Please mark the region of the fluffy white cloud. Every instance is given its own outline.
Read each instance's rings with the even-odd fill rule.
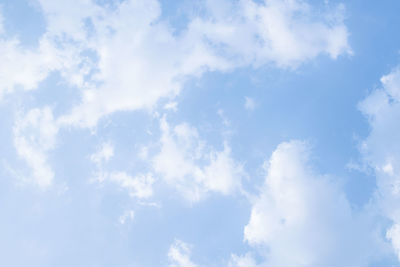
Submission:
[[[48,162],[47,152],[55,147],[55,139],[58,131],[58,127],[52,115],[52,110],[48,107],[41,109],[35,109],[31,110],[26,114],[20,118],[18,118],[14,126],[14,144],[19,156],[25,160],[32,170],[33,181],[42,188],[47,188],[53,183],[54,173]]]
[[[256,66],[272,62],[280,67],[292,68],[324,52],[334,58],[341,54],[352,53],[347,41],[348,33],[343,21],[344,13],[344,6],[340,5],[327,11],[316,10],[305,1],[291,0],[267,0],[257,3],[251,0],[241,0],[236,2],[225,0],[214,1],[208,0],[206,9],[210,16],[206,19],[201,18],[193,20],[190,28],[204,36],[216,46],[235,59],[237,64],[251,64]]]
[[[56,120],[59,126],[76,125],[87,127],[94,127],[100,118],[113,112],[125,110],[152,109],[161,98],[173,99],[181,90],[188,77],[198,77],[207,71],[228,71],[238,67],[271,64],[284,68],[294,68],[303,62],[325,53],[334,58],[341,54],[351,53],[347,41],[347,30],[343,22],[343,7],[333,8],[321,13],[305,2],[300,0],[282,1],[271,0],[260,3],[249,0],[233,2],[224,0],[203,2],[204,14],[190,17],[186,27],[178,33],[161,16],[160,3],[156,0],[127,0],[108,5],[101,5],[91,0],[78,1],[72,4],[66,0],[38,0],[46,21],[46,33],[40,38],[38,48],[24,49],[15,38],[8,38],[4,35],[0,35],[0,69],[0,95],[11,92],[19,86],[25,89],[35,89],[52,71],[58,71],[66,81],[79,88],[82,101]],[[201,157],[183,158],[181,162],[183,169],[176,175],[163,162],[163,156],[170,152],[186,155],[201,147],[190,146],[174,151],[174,138],[172,142],[164,142],[163,152],[157,158],[155,167],[169,181],[174,180],[178,186],[198,199],[206,191],[216,191],[228,194],[238,186],[233,178],[239,171],[238,165],[231,159],[229,146],[225,145],[222,151],[208,150]],[[194,178],[191,186],[187,185],[189,175]],[[208,161],[207,165],[200,166],[196,161]],[[195,137],[182,137],[174,133],[178,139]]]
[[[370,219],[367,214],[353,212],[345,196],[338,186],[330,177],[316,174],[309,165],[309,149],[306,143],[295,141],[280,144],[266,164],[267,175],[264,186],[253,204],[250,220],[244,231],[245,240],[252,246],[268,250],[262,250],[266,261],[260,266],[294,266],[367,266],[376,248],[376,242],[374,234],[369,225]],[[235,258],[238,267],[240,262],[248,262],[255,265],[248,254],[245,258]]]
[[[238,66],[274,63],[281,67],[293,67],[322,53],[327,53],[333,57],[350,51],[347,42],[347,30],[343,23],[342,8],[327,12],[328,20],[314,15],[311,6],[302,1],[268,1],[261,3],[245,0],[233,3],[226,1],[206,1],[204,6],[207,16],[191,18],[185,30],[177,35],[167,21],[160,20],[161,10],[158,0],[130,0],[117,3],[113,8],[99,5],[90,0],[80,1],[73,4],[65,0],[52,1],[39,0],[47,24],[46,33],[40,38],[38,48],[24,49],[15,38],[8,38],[4,34],[0,36],[0,69],[0,96],[13,91],[19,86],[27,90],[33,89],[53,71],[59,71],[66,80],[80,89],[82,94],[82,102],[57,120],[62,125],[74,124],[84,126],[94,126],[102,116],[121,110],[151,109],[160,98],[173,98],[180,92],[187,76],[199,76],[206,71],[226,71]],[[176,176],[159,160],[156,166],[169,179],[173,176],[180,180],[189,175],[195,177],[194,196],[199,197],[203,191],[211,190],[229,193],[235,186],[232,181],[236,167],[230,156],[230,147],[226,145],[223,151],[209,151],[206,156],[211,164],[202,168],[197,167],[189,160],[182,161],[186,169]],[[40,169],[47,175],[40,175],[50,181],[53,174],[48,166]],[[18,142],[19,151],[29,146]],[[42,156],[41,165],[46,166],[43,152]],[[19,135],[18,140],[25,140]]]
[[[210,191],[218,192],[227,195],[239,190],[241,186],[241,179],[244,173],[241,165],[233,160],[231,156],[230,148],[226,142],[222,151],[217,151],[200,138],[196,129],[184,123],[176,126],[171,129],[164,116],[161,120],[161,128],[162,132],[160,152],[153,157],[153,167],[156,172],[160,174],[166,182],[176,187],[182,193],[184,197],[193,202],[200,200],[204,195]]]
[[[4,19],[0,11],[0,69],[2,70],[0,74],[0,100],[5,94],[13,92],[17,87],[26,90],[32,90],[37,88],[40,82],[44,80],[51,72],[58,71],[70,82],[80,86],[83,84],[83,77],[86,73],[88,68],[84,57],[80,55],[80,49],[68,43],[64,43],[60,40],[56,40],[47,33],[40,37],[37,47],[24,47],[16,37],[6,32],[3,26]],[[79,78],[80,83],[76,82]]]
[[[50,40],[59,53],[59,59],[63,54],[66,62],[57,67],[66,79],[83,90],[81,103],[73,108],[62,120],[65,124],[74,124],[89,127],[94,126],[101,117],[116,111],[153,108],[160,98],[174,98],[181,90],[187,77],[199,76],[206,71],[227,71],[239,66],[251,65],[255,66],[271,63],[284,68],[292,68],[323,53],[329,54],[333,58],[350,51],[347,41],[347,30],[343,22],[344,7],[340,6],[324,12],[313,10],[312,6],[301,0],[281,1],[271,0],[260,3],[249,0],[234,2],[224,0],[204,2],[205,16],[191,16],[184,31],[177,34],[167,21],[160,20],[161,10],[159,2],[155,0],[131,0],[115,3],[111,9],[109,5],[101,6],[90,0],[80,1],[71,5],[69,1],[63,0],[54,1],[39,0],[47,22],[46,40]],[[92,57],[84,56],[87,51],[94,53]],[[64,56],[65,50],[70,52]]]
[[[168,257],[170,262],[169,267],[197,267],[198,265],[192,262],[190,258],[191,254],[191,250],[190,245],[187,244],[179,240],[175,240],[175,242],[171,245],[168,253]]]
[[[400,259],[400,237],[399,233],[400,217],[400,205],[398,204],[400,200],[400,138],[398,134],[399,130],[400,112],[400,69],[396,68],[389,74],[381,78],[382,88],[374,91],[365,99],[360,104],[360,110],[367,116],[371,130],[368,137],[361,143],[360,149],[364,159],[374,170],[376,175],[377,192],[374,196],[374,202],[381,214],[391,220],[393,225],[387,232],[386,236],[392,244],[395,251]]]
[[[400,226],[399,224],[395,224],[389,229],[388,229],[386,233],[386,237],[390,240],[393,248],[399,259],[400,261]]]
[[[95,1],[89,0],[85,0],[77,1],[72,4],[67,0],[38,0],[47,24],[47,32],[46,34],[52,37],[60,37],[62,42],[77,41],[85,41],[88,36],[87,30],[89,19],[106,15],[105,9],[103,9],[95,4]]]
[[[147,1],[137,1],[124,1],[112,11],[93,5],[94,15],[89,13],[67,16],[71,19],[79,20],[81,23],[75,23],[74,29],[65,29],[60,27],[58,35],[71,32],[75,33],[75,27],[82,27],[78,32],[84,32],[76,37],[71,33],[70,37],[81,42],[82,46],[95,52],[98,62],[95,67],[95,73],[88,82],[92,85],[83,92],[82,103],[74,108],[64,119],[65,123],[71,123],[86,126],[94,126],[99,118],[115,111],[124,110],[151,109],[161,97],[172,98],[178,94],[187,75],[199,75],[207,69],[227,69],[227,64],[195,36],[186,33],[181,36],[175,36],[172,29],[167,23],[160,20],[161,10],[159,3],[153,0]],[[84,21],[90,21],[93,28],[88,34]],[[86,32],[86,38],[80,37]],[[61,14],[65,10],[59,10]]]

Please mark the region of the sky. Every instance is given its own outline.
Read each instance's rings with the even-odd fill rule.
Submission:
[[[394,0],[371,1],[261,0],[0,0],[0,266],[154,267],[302,267],[373,267],[400,266],[400,69],[399,2]]]

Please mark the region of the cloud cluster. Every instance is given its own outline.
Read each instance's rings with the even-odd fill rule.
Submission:
[[[400,112],[400,69],[396,68],[390,73],[381,78],[382,88],[375,90],[365,99],[359,105],[360,109],[368,119],[369,124],[371,129],[368,137],[361,143],[360,150],[366,163],[373,168],[376,175],[376,181],[377,187],[373,202],[382,215],[390,220],[392,226],[387,231],[386,236],[392,244],[395,251],[400,259],[400,207],[399,203],[400,197],[400,139],[398,134],[399,130]]]
[[[162,132],[161,141],[161,149],[153,158],[153,168],[156,173],[160,174],[165,181],[176,188],[187,199],[193,203],[201,199],[209,192],[217,192],[226,195],[240,191],[241,187],[241,179],[244,175],[243,167],[232,158],[229,145],[225,142],[223,150],[219,151],[205,142],[200,138],[196,129],[185,123],[179,124],[172,128],[167,122],[165,116],[161,120],[161,128]]]
[[[5,29],[4,31],[4,19],[1,8],[0,10],[0,36],[4,33]]]
[[[172,98],[179,94],[187,77],[199,76],[206,71],[225,71],[241,66],[252,65],[256,66],[271,63],[283,68],[294,67],[324,52],[335,58],[340,54],[351,53],[347,41],[347,30],[343,22],[343,10],[342,6],[319,17],[314,17],[310,6],[302,1],[268,1],[258,4],[249,0],[236,3],[229,1],[207,1],[204,7],[207,15],[203,17],[192,17],[183,33],[176,34],[166,21],[160,20],[161,10],[158,1],[124,1],[113,11],[105,10],[95,5],[81,8],[92,12],[64,15],[65,9],[55,10],[54,14],[60,13],[49,23],[60,26],[53,30],[55,35],[65,34],[82,43],[82,46],[95,52],[99,62],[95,65],[96,72],[89,81],[93,84],[83,94],[82,103],[74,108],[71,113],[65,117],[65,122],[93,127],[102,116],[121,110],[151,109],[160,98]],[[63,23],[57,21],[65,17],[74,19],[73,28],[65,28]],[[88,33],[84,22],[89,20],[92,30]]]
[[[252,246],[259,250],[264,259],[260,266],[358,266],[367,266],[377,250],[378,239],[371,227],[371,219],[368,214],[363,212],[355,213],[337,183],[328,176],[320,175],[315,173],[309,163],[309,148],[306,143],[298,141],[292,141],[279,145],[266,164],[267,174],[264,185],[253,204],[249,222],[244,230],[244,238]],[[233,256],[231,266],[256,266],[255,260],[248,254],[242,257]]]
[[[260,3],[249,0],[234,2],[224,0],[204,2],[204,15],[192,15],[184,30],[177,34],[167,21],[161,19],[161,7],[157,0],[133,0],[118,2],[114,6],[98,4],[94,1],[87,0],[74,3],[64,0],[53,1],[47,0],[39,0],[40,6],[47,23],[46,32],[41,38],[39,48],[31,51],[20,48],[16,39],[2,39],[0,45],[3,57],[0,62],[7,64],[9,72],[0,78],[1,91],[9,92],[18,84],[27,89],[33,89],[52,71],[59,71],[64,79],[81,90],[81,103],[73,108],[63,119],[64,123],[92,127],[102,116],[121,110],[151,109],[162,98],[174,98],[181,90],[187,77],[199,76],[206,71],[226,71],[241,66],[257,66],[270,63],[285,68],[292,68],[323,53],[335,58],[340,54],[351,53],[347,41],[348,32],[343,22],[343,7],[329,9],[320,16],[314,15],[312,6],[301,0],[283,1],[270,0]]]
[[[222,51],[237,64],[251,65],[256,66],[271,63],[283,68],[293,68],[304,62],[324,53],[335,59],[340,54],[352,53],[347,41],[348,34],[346,26],[343,24],[344,6],[340,5],[327,11],[317,11],[305,1],[290,0],[292,1],[269,0],[257,2],[250,0],[241,0],[236,2],[225,0],[214,1],[208,0],[206,6],[208,17],[194,19],[191,25],[193,29],[201,34]]]
[[[245,0],[234,2],[224,0],[200,2],[204,12],[188,15],[188,21],[182,31],[177,32],[163,17],[160,3],[156,0],[128,0],[109,4],[86,0],[72,3],[66,0],[39,0],[39,5],[46,22],[46,32],[40,37],[37,48],[23,48],[15,37],[9,35],[2,30],[0,34],[0,67],[3,71],[0,75],[0,95],[13,92],[19,86],[27,90],[35,89],[51,72],[58,72],[65,81],[78,89],[81,97],[79,103],[56,119],[59,127],[77,126],[94,127],[102,117],[117,111],[145,109],[153,110],[160,99],[173,99],[179,94],[188,78],[197,77],[208,71],[229,71],[239,67],[272,64],[282,68],[293,68],[321,54],[327,54],[333,58],[351,52],[347,41],[348,33],[343,21],[344,8],[340,6],[320,11],[301,0],[281,1],[271,0],[260,2]],[[204,188],[225,193],[231,191],[233,186],[229,184],[231,173],[223,174],[224,167],[231,164],[229,146],[222,151],[209,153],[211,165],[202,170],[203,174],[192,174]],[[212,177],[217,171],[220,179],[198,178],[202,176]]]
[[[31,49],[23,48],[17,39],[13,38],[9,39],[5,39],[0,32],[0,69],[2,70],[0,73],[0,101],[6,93],[12,93],[15,89],[20,87],[25,90],[37,89],[39,83],[47,77],[48,73],[59,68],[60,64],[57,53],[50,43],[46,40],[41,40],[37,49]]]
[[[46,30],[35,48],[27,48],[21,45],[17,38],[7,34],[0,14],[0,99],[18,88],[33,90],[52,72],[59,72],[63,79],[78,89],[81,97],[79,103],[56,119],[49,107],[35,108],[19,116],[14,125],[14,144],[18,154],[32,170],[32,181],[42,188],[48,188],[54,181],[54,172],[49,163],[48,152],[55,147],[57,133],[62,126],[95,127],[100,119],[117,111],[154,110],[160,99],[169,100],[164,109],[177,110],[176,98],[189,78],[198,77],[209,71],[229,72],[236,68],[269,65],[290,70],[321,55],[326,55],[334,59],[341,55],[352,53],[348,41],[348,31],[344,23],[344,5],[317,10],[305,1],[297,0],[236,0],[201,1],[203,13],[191,15],[181,31],[176,31],[162,16],[162,9],[158,0],[127,0],[103,5],[93,0],[78,1],[72,4],[66,0],[38,0],[46,22]],[[233,255],[229,264],[236,267],[271,266],[367,266],[379,252],[380,237],[373,222],[376,211],[391,223],[385,230],[385,236],[400,260],[400,173],[400,144],[398,135],[400,116],[400,67],[381,78],[382,88],[374,91],[360,103],[360,109],[368,119],[372,131],[360,146],[363,159],[375,171],[377,179],[376,193],[365,210],[354,211],[338,183],[332,177],[316,173],[311,166],[308,145],[297,140],[280,144],[265,165],[266,174],[265,183],[252,201],[251,215],[244,229],[244,240],[262,257],[261,261],[249,253],[242,256]],[[242,191],[241,181],[245,174],[242,165],[233,158],[229,142],[224,142],[221,149],[216,149],[201,138],[196,128],[186,123],[171,126],[163,116],[160,122],[161,129],[160,150],[150,157],[147,150],[143,150],[143,158],[149,161],[149,172],[131,175],[124,171],[106,170],[105,165],[115,155],[112,143],[105,143],[90,158],[97,168],[96,179],[99,183],[111,183],[127,191],[132,198],[145,199],[153,197],[153,186],[157,176],[180,192],[189,202],[197,202],[211,192],[229,195]],[[178,240],[170,248],[168,255],[171,266],[197,267],[190,257],[190,246]],[[121,225],[134,218],[134,211],[129,210],[120,217]],[[255,99],[245,97],[245,108],[250,111],[256,109]]]

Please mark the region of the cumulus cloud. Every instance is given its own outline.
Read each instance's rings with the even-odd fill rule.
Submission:
[[[169,262],[169,267],[197,267],[198,265],[192,262],[190,256],[191,258],[191,249],[190,245],[187,244],[182,241],[178,240],[174,240],[176,241],[170,246],[168,254]]]
[[[204,1],[205,14],[190,17],[185,29],[177,34],[169,23],[161,18],[161,4],[155,0],[131,0],[119,2],[112,6],[99,4],[90,0],[80,1],[73,4],[65,0],[39,0],[40,6],[46,21],[46,32],[41,36],[37,48],[23,48],[16,38],[7,36],[3,30],[0,40],[0,96],[12,92],[19,86],[26,90],[35,89],[52,71],[58,71],[67,82],[79,88],[82,100],[68,112],[57,119],[59,126],[77,125],[87,127],[94,127],[100,118],[115,111],[145,109],[152,109],[161,97],[171,99],[178,95],[188,77],[198,77],[207,71],[228,71],[241,66],[256,66],[271,63],[284,68],[292,68],[324,52],[334,58],[341,54],[349,53],[350,49],[347,43],[347,30],[343,22],[343,6],[328,10],[321,16],[316,16],[312,6],[303,1],[267,1],[260,3],[248,0],[235,1]],[[232,174],[222,175],[221,170],[231,164],[229,146],[225,145],[224,151],[207,153],[211,164],[193,175],[203,186],[195,190],[198,197],[200,191],[214,190],[226,193],[233,188],[229,183]],[[47,167],[47,177],[53,177]],[[209,178],[218,173],[219,179]]]
[[[32,175],[34,183],[43,188],[47,188],[53,183],[54,173],[48,162],[48,157],[47,152],[55,147],[56,136],[58,131],[58,127],[53,117],[52,110],[48,107],[40,109],[32,109],[26,114],[17,119],[14,126],[14,144],[19,156],[24,159],[32,170]]]
[[[400,69],[396,68],[390,73],[381,78],[382,88],[375,90],[365,99],[359,105],[360,109],[368,119],[371,130],[367,138],[360,144],[360,150],[366,163],[374,169],[376,176],[377,191],[374,197],[374,203],[381,214],[390,220],[393,225],[387,231],[386,236],[393,246],[394,250],[400,259],[400,237],[399,233],[400,217],[400,208],[399,204],[400,196],[400,139],[398,134],[400,117]]]
[[[105,115],[121,110],[151,109],[161,97],[172,98],[178,94],[187,75],[199,75],[207,69],[226,69],[228,65],[194,35],[186,34],[179,36],[175,36],[172,29],[167,23],[160,20],[161,10],[158,1],[124,1],[113,11],[105,10],[98,6],[92,8],[98,11],[95,16],[88,15],[94,28],[91,36],[82,41],[83,45],[95,52],[98,59],[96,66],[96,74],[91,78],[90,82],[97,85],[88,88],[83,94],[82,103],[74,108],[65,118],[64,122],[86,126],[92,126],[96,124],[98,119]],[[84,16],[74,16],[82,21],[75,26],[83,25]],[[62,29],[62,33],[68,34],[68,29]],[[107,16],[101,16],[104,12]]]
[[[21,62],[21,66],[27,68],[26,73],[8,81],[14,80],[29,88],[33,88],[52,70],[58,70],[66,80],[81,89],[81,102],[61,118],[63,123],[90,127],[95,126],[100,118],[115,111],[145,109],[152,109],[160,98],[173,99],[181,90],[187,77],[199,77],[206,71],[225,71],[244,66],[258,66],[271,63],[283,68],[292,68],[321,54],[329,54],[332,58],[351,52],[347,40],[348,33],[343,21],[344,7],[328,8],[324,13],[301,0],[283,1],[271,0],[259,3],[251,0],[231,1],[207,1],[203,2],[204,14],[189,16],[189,21],[183,31],[176,33],[169,23],[161,18],[161,7],[157,0],[128,0],[109,5],[102,5],[90,0],[80,1],[71,5],[69,1],[63,0],[54,1],[40,0],[39,2],[47,23],[46,31],[41,41],[50,45],[46,50],[41,49],[29,56],[34,57]],[[51,58],[56,63],[43,62],[43,51],[53,51]],[[18,53],[9,61],[20,62]],[[22,77],[36,77],[26,81],[18,81]],[[93,56],[87,56],[89,51]]]
[[[4,70],[0,75],[0,94],[9,93],[19,86],[27,90],[35,89],[52,71],[58,71],[63,79],[80,89],[81,102],[56,119],[58,127],[73,125],[93,128],[102,117],[117,111],[145,109],[152,110],[160,99],[167,98],[172,104],[189,77],[199,77],[207,71],[229,71],[238,67],[270,64],[283,68],[294,68],[322,54],[326,54],[333,58],[351,52],[347,41],[348,33],[344,21],[344,7],[339,6],[322,11],[314,9],[312,5],[300,0],[255,2],[250,0],[233,1],[203,1],[204,12],[191,16],[182,31],[178,32],[161,16],[161,6],[157,0],[130,0],[117,2],[112,5],[103,4],[90,0],[79,1],[73,4],[66,0],[38,0],[46,22],[46,32],[40,37],[37,48],[23,48],[14,37],[0,35],[0,68]],[[230,194],[239,188],[241,168],[232,158],[229,145],[225,143],[223,149],[219,151],[204,145],[189,126],[181,125],[171,130],[164,130],[161,153],[153,159],[155,170],[195,202],[210,191]],[[49,184],[54,175],[46,162],[45,153],[53,147],[41,148],[34,152],[28,152],[27,148],[31,146],[19,129],[15,131],[17,149],[35,171],[35,177],[45,177],[41,184]],[[132,185],[124,175],[107,173],[107,177],[126,185]],[[168,155],[178,156],[179,161],[168,164]],[[148,174],[131,179],[151,181]],[[40,155],[33,164],[33,153]],[[170,166],[183,167],[174,171]],[[175,104],[169,107],[175,109]]]
[[[153,157],[153,167],[155,172],[159,173],[166,182],[176,187],[182,193],[184,197],[193,202],[197,201],[204,197],[208,192],[218,192],[225,195],[233,193],[241,189],[241,179],[244,174],[243,167],[232,158],[229,145],[225,142],[223,150],[219,151],[209,145],[200,138],[196,129],[185,123],[177,125],[171,129],[164,116],[161,120],[161,126],[162,136],[160,141],[161,145],[160,152]]]
[[[253,204],[249,222],[244,230],[244,238],[252,246],[261,250],[265,261],[259,266],[367,266],[374,253],[377,241],[370,227],[371,222],[367,213],[355,213],[337,183],[329,177],[315,173],[309,163],[309,148],[306,143],[298,141],[292,141],[279,145],[266,164],[267,174],[264,185]],[[233,261],[239,267],[248,262],[252,266],[256,266],[250,255],[243,257],[234,256]]]

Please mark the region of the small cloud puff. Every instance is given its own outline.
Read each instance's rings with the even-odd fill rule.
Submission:
[[[119,218],[119,223],[123,225],[129,221],[131,221],[135,218],[134,217],[135,214],[133,210],[126,210]]]
[[[256,108],[256,104],[253,98],[247,97],[245,97],[245,102],[244,106],[246,110],[252,111]]]
[[[171,267],[198,267],[198,265],[192,262],[190,258],[191,254],[191,249],[190,245],[187,244],[180,240],[175,240],[175,241],[170,247],[168,253],[169,262],[170,262],[168,266]]]
[[[160,123],[162,134],[160,142],[161,148],[159,152],[153,158],[152,162],[154,171],[162,176],[165,181],[176,188],[187,199],[192,202],[200,201],[208,192],[218,192],[227,195],[240,191],[241,185],[241,179],[244,175],[243,167],[232,158],[230,146],[225,142],[223,150],[218,151],[201,139],[196,129],[185,123],[177,125],[171,129],[164,116]]]
[[[114,146],[110,143],[105,142],[107,143],[102,143],[100,149],[95,153],[90,156],[91,161],[99,165],[100,164],[101,164],[108,161],[113,157],[114,153]]]

